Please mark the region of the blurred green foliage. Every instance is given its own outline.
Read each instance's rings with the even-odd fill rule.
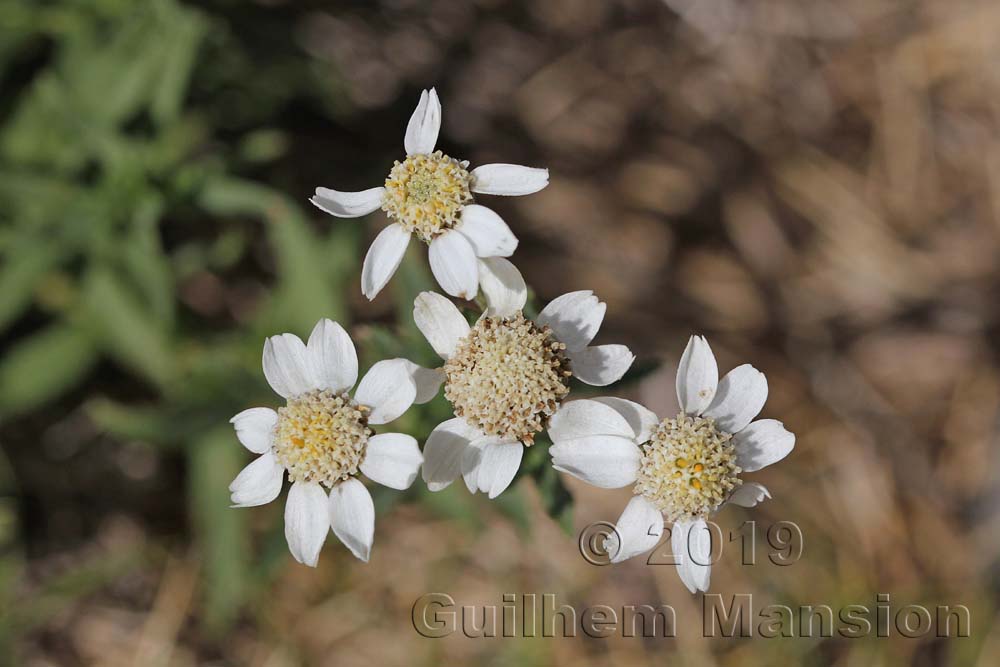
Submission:
[[[168,0],[107,2],[0,3],[0,57],[5,87],[0,159],[0,324],[6,343],[0,366],[0,415],[7,420],[42,408],[87,383],[99,365],[109,363],[138,383],[136,398],[125,401],[85,393],[87,414],[104,430],[118,437],[182,449],[187,460],[191,521],[206,562],[206,621],[218,630],[231,621],[246,596],[247,528],[244,513],[229,510],[227,485],[246,461],[227,424],[228,416],[248,405],[269,400],[258,366],[263,336],[280,331],[307,332],[320,316],[349,322],[344,289],[357,268],[358,226],[331,226],[321,235],[311,228],[301,207],[281,193],[244,177],[249,168],[280,157],[285,143],[281,130],[256,130],[257,119],[248,116],[245,128],[219,127],[217,122],[245,86],[263,85],[245,49],[221,18]],[[202,273],[224,277],[252,254],[256,230],[265,229],[273,286],[245,321],[211,321],[181,304],[180,286]],[[219,67],[203,66],[214,52],[227,54]],[[4,505],[4,538],[12,536],[9,506]]]
[[[5,346],[0,368],[0,417],[11,421],[73,396],[103,433],[179,453],[187,461],[187,504],[204,571],[204,617],[209,630],[224,631],[254,591],[247,513],[229,509],[227,485],[248,459],[232,434],[227,418],[245,407],[275,403],[259,369],[264,336],[288,330],[304,336],[321,316],[350,325],[349,290],[355,289],[364,230],[357,224],[310,224],[299,192],[294,198],[269,185],[290,144],[289,129],[281,127],[284,105],[305,94],[324,113],[340,107],[336,83],[317,71],[293,45],[281,43],[293,27],[272,21],[266,39],[277,42],[261,63],[251,35],[234,25],[241,13],[224,1],[197,9],[169,0],[78,0],[55,3],[0,0],[0,74],[5,89],[0,108],[0,332]],[[433,364],[432,353],[411,322],[412,297],[432,285],[422,255],[410,253],[393,285],[398,327],[365,326],[358,340],[364,367],[383,356],[403,356]],[[0,497],[0,537],[8,557],[0,565],[0,643],[12,628],[32,624],[49,606],[13,609],[11,594],[21,556],[15,544],[14,507]],[[249,311],[234,306],[201,313],[183,294],[207,277],[225,285],[233,276],[249,276],[268,288],[248,299]],[[569,496],[549,467],[542,446],[532,449],[523,473],[536,476],[549,511],[568,527]],[[438,512],[476,524],[472,500],[414,489],[410,493]],[[448,413],[441,399],[406,416],[401,427],[421,439]],[[525,509],[512,488],[502,509],[522,526]],[[16,496],[6,464],[0,459],[0,494]],[[117,391],[94,390],[94,377],[112,376]],[[375,493],[376,505],[383,510],[400,495]]]

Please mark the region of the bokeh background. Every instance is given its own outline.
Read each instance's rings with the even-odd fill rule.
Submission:
[[[0,0],[0,660],[25,666],[487,664],[664,665],[996,665],[1000,656],[1000,483],[998,477],[1000,238],[1000,6],[990,0],[457,0],[365,2],[246,0]],[[422,88],[435,85],[442,96],[444,151],[476,163],[502,161],[549,167],[552,184],[536,196],[489,200],[522,239],[515,257],[541,303],[570,289],[594,289],[609,305],[600,342],[627,342],[640,358],[628,382],[601,393],[634,397],[663,415],[673,409],[673,369],[690,333],[707,334],[724,370],[748,361],[767,374],[772,392],[764,416],[780,418],[799,438],[790,458],[755,475],[775,497],[751,512],[729,508],[717,518],[724,531],[756,518],[762,555],[764,528],[782,519],[803,527],[804,556],[792,566],[743,566],[731,546],[713,572],[714,593],[754,593],[757,604],[875,605],[875,592],[891,593],[893,604],[965,604],[972,612],[972,636],[966,639],[702,639],[700,599],[683,590],[673,567],[646,566],[641,558],[611,569],[590,565],[577,553],[576,532],[590,521],[616,519],[630,492],[594,490],[548,472],[542,443],[519,481],[493,504],[462,489],[381,494],[372,561],[361,565],[331,537],[316,571],[295,564],[283,543],[282,501],[252,510],[229,510],[226,486],[248,459],[226,420],[245,406],[275,404],[258,366],[264,336],[289,330],[304,336],[320,316],[347,324],[367,365],[387,355],[434,361],[410,320],[413,294],[432,285],[418,245],[386,292],[369,304],[359,291],[360,258],[384,219],[336,220],[307,205],[315,185],[358,190],[378,184],[402,152],[403,129]],[[552,593],[573,606],[671,603],[679,613],[677,639],[423,639],[410,626],[411,605],[427,592],[446,592],[461,605],[501,604],[502,593]],[[421,439],[448,411],[440,401],[406,415],[399,426]]]

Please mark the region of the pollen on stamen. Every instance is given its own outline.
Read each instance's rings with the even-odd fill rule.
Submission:
[[[455,226],[459,221],[462,208],[473,201],[471,190],[472,177],[462,163],[438,151],[430,154],[418,154],[409,156],[402,162],[396,161],[385,183],[386,190],[381,208],[402,226],[428,243],[445,231]]]
[[[713,513],[741,482],[738,476],[742,469],[737,465],[732,435],[718,429],[711,418],[689,416],[683,413],[674,419],[665,419],[656,428],[650,440],[642,445],[642,453],[635,491],[648,499],[672,521],[684,518],[706,518]]]
[[[549,327],[540,327],[519,313],[511,317],[484,317],[480,319],[444,366],[446,377],[445,396],[452,403],[455,413],[486,434],[519,441],[528,446],[533,444],[535,435],[546,427],[549,419],[569,392],[570,364],[564,353],[566,346],[555,339]]]
[[[279,408],[273,448],[277,460],[287,469],[290,480],[294,482],[319,482],[329,487],[356,474],[372,432],[367,425],[368,409],[352,400],[347,394],[336,394],[328,390],[315,390],[290,399],[285,407]]]

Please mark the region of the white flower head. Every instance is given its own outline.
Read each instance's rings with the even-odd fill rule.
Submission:
[[[589,346],[603,320],[606,307],[591,291],[567,293],[548,304],[535,320],[526,319],[521,311],[527,295],[523,282],[506,260],[495,258],[486,262],[489,277],[482,282],[490,307],[472,327],[453,303],[442,295],[425,291],[416,298],[413,319],[436,352],[443,358],[444,392],[457,416],[437,426],[429,436],[424,449],[423,478],[433,492],[443,489],[461,474],[471,492],[482,491],[494,498],[508,487],[519,468],[524,447],[533,445],[535,436],[544,429],[570,391],[569,382],[573,376],[588,384],[602,386],[620,379],[635,358],[624,345]]]
[[[413,234],[429,245],[429,261],[436,280],[448,294],[465,299],[475,299],[481,280],[481,260],[493,257],[509,257],[516,249],[518,241],[504,221],[490,209],[474,203],[473,194],[526,195],[542,190],[548,183],[548,170],[508,164],[487,164],[468,171],[469,162],[452,158],[435,149],[441,123],[441,107],[436,90],[424,91],[407,127],[404,142],[407,158],[402,162],[396,161],[383,186],[359,192],[345,192],[319,187],[310,201],[325,212],[344,218],[360,217],[381,208],[393,222],[376,237],[365,258],[362,271],[362,291],[368,299],[374,299],[396,271]]]
[[[434,396],[418,395],[415,377],[424,379],[435,374],[404,359],[384,360],[373,365],[350,396],[359,374],[356,348],[344,328],[326,318],[315,325],[307,343],[288,333],[268,338],[263,349],[263,370],[269,385],[288,402],[276,411],[262,407],[248,409],[231,418],[240,442],[259,457],[247,466],[229,486],[234,507],[265,505],[279,495],[286,472],[291,482],[285,509],[285,534],[291,554],[301,563],[315,567],[328,530],[332,530],[359,560],[368,561],[374,535],[374,506],[367,488],[357,477],[358,472],[387,487],[403,490],[413,483],[423,459],[415,438],[401,433],[374,434],[372,427],[397,419],[413,404]]]
[[[674,418],[659,419],[653,412],[634,402],[612,397],[573,401],[562,406],[551,420],[548,431],[553,443],[550,452],[555,468],[601,488],[618,488],[634,484],[634,495],[616,524],[616,532],[604,543],[612,562],[620,562],[654,549],[662,534],[665,520],[673,523],[671,538],[681,580],[692,593],[709,589],[711,541],[706,519],[729,503],[749,508],[771,496],[763,485],[740,480],[740,473],[753,472],[784,458],[794,448],[795,438],[779,421],[768,419],[753,421],[766,401],[768,391],[765,376],[748,364],[733,369],[720,380],[716,360],[704,337],[691,337],[677,370],[676,388],[681,412]]]

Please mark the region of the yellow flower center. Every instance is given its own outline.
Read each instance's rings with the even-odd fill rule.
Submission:
[[[363,457],[371,431],[367,426],[368,408],[358,404],[345,393],[337,395],[328,390],[314,390],[288,400],[287,405],[278,409],[279,418],[275,428],[274,453],[278,461],[287,469],[290,480],[294,482],[317,482],[330,486],[355,474]]]
[[[440,150],[430,154],[411,155],[402,162],[396,161],[385,183],[386,192],[382,204],[382,209],[402,226],[428,243],[443,232],[455,226],[459,220],[461,209],[473,200],[471,192],[471,176],[462,163],[445,155]]]
[[[738,476],[741,470],[737,465],[732,435],[717,429],[712,418],[694,417],[682,413],[675,419],[664,419],[657,427],[650,440],[642,445],[642,455],[634,493],[644,496],[660,509],[670,521],[686,518],[705,518],[717,509],[735,487],[742,483]]]
[[[520,313],[509,318],[484,317],[475,325],[444,366],[446,375],[445,396],[454,405],[455,414],[486,434],[519,441],[530,447],[536,433],[542,431],[569,391],[570,365],[564,354],[565,346],[554,338],[549,327],[540,328]]]

